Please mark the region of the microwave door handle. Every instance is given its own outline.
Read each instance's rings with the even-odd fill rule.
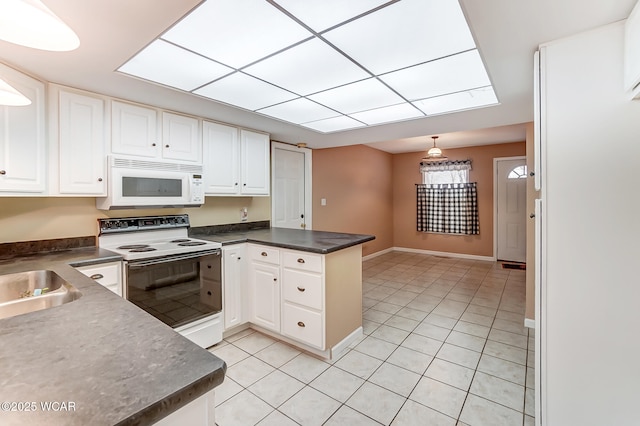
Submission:
[[[177,261],[193,259],[201,258],[201,257],[209,255],[215,255],[220,256],[220,249],[215,250],[207,251],[167,257],[156,258],[138,261],[129,261],[127,265],[129,269],[141,269],[147,266],[173,262]]]

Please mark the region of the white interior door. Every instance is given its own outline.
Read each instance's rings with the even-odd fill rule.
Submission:
[[[311,150],[283,144],[274,144],[272,153],[273,169],[272,173],[273,179],[272,204],[272,226],[276,227],[300,229],[310,228],[310,157]]]
[[[497,218],[496,222],[497,228],[497,256],[498,260],[521,262],[526,262],[526,185],[527,179],[526,160],[524,157],[515,159],[497,159],[497,193],[496,210]]]

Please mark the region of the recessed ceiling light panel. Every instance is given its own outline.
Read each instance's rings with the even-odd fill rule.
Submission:
[[[350,116],[369,125],[374,125],[378,124],[417,118],[424,117],[424,114],[410,104],[406,103],[390,106],[352,114]]]
[[[339,116],[338,113],[309,100],[305,98],[299,98],[294,100],[259,110],[257,112],[277,118],[286,121],[297,124],[325,119],[332,117]]]
[[[194,53],[175,46],[162,40],[156,40],[122,66],[119,71],[152,81],[187,91],[190,91],[217,78],[233,72],[233,69],[217,63]]]
[[[328,40],[373,73],[377,75],[467,50],[475,48],[475,44],[459,4],[457,0],[402,0],[323,34]]]
[[[315,31],[321,32],[327,29],[373,9],[389,1],[390,0],[303,0],[276,0],[276,2],[293,15]]]
[[[462,53],[380,76],[383,81],[396,90],[408,100],[418,100],[485,86],[491,84],[477,49],[468,52]]]
[[[360,81],[309,96],[310,99],[346,114],[401,103],[403,99],[378,80],[374,78]]]
[[[311,36],[311,33],[264,0],[217,0],[205,2],[162,36],[165,39],[232,67],[240,68]]]
[[[194,93],[246,109],[254,111],[255,110],[290,100],[298,97],[298,96],[282,89],[249,76],[240,72],[237,72],[229,76],[214,82],[195,91]]]
[[[281,87],[301,95],[307,95],[369,77],[370,75],[319,39],[315,38],[310,40],[246,68],[243,71],[260,79],[271,82]]]
[[[356,128],[365,126],[365,124],[346,116],[339,116],[335,117],[326,119],[302,124],[301,125],[308,128],[325,133],[333,132]]]
[[[498,104],[498,101],[491,86],[440,96],[413,102],[414,105],[419,108],[428,115],[433,115],[492,105]]]

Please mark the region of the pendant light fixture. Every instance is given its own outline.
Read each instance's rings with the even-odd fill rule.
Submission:
[[[38,49],[52,51],[68,51],[76,49],[80,43],[79,39],[73,30],[69,27],[39,0],[1,0],[0,5],[0,39],[16,44]]]
[[[0,77],[0,105],[13,106],[25,106],[31,104],[31,100],[17,90]]]
[[[433,159],[438,159],[442,157],[442,150],[436,146],[436,140],[440,137],[438,136],[432,136],[433,142],[433,147],[428,150],[427,154],[428,158]]]

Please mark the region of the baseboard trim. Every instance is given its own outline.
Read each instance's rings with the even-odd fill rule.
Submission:
[[[413,253],[426,254],[435,256],[466,259],[472,260],[491,261],[497,261],[493,256],[483,256],[467,254],[459,253],[446,252],[418,249],[398,247],[393,247],[390,251],[397,251]]]
[[[347,336],[341,341],[331,348],[331,359],[336,359],[355,341],[362,338],[364,334],[363,331],[363,327],[359,327]]]
[[[524,321],[524,325],[525,327],[534,329],[536,328],[536,324],[535,319],[525,318]]]
[[[369,260],[387,253],[393,252],[392,251],[395,249],[392,247],[367,255],[368,256],[363,256],[362,259],[364,261]]]

